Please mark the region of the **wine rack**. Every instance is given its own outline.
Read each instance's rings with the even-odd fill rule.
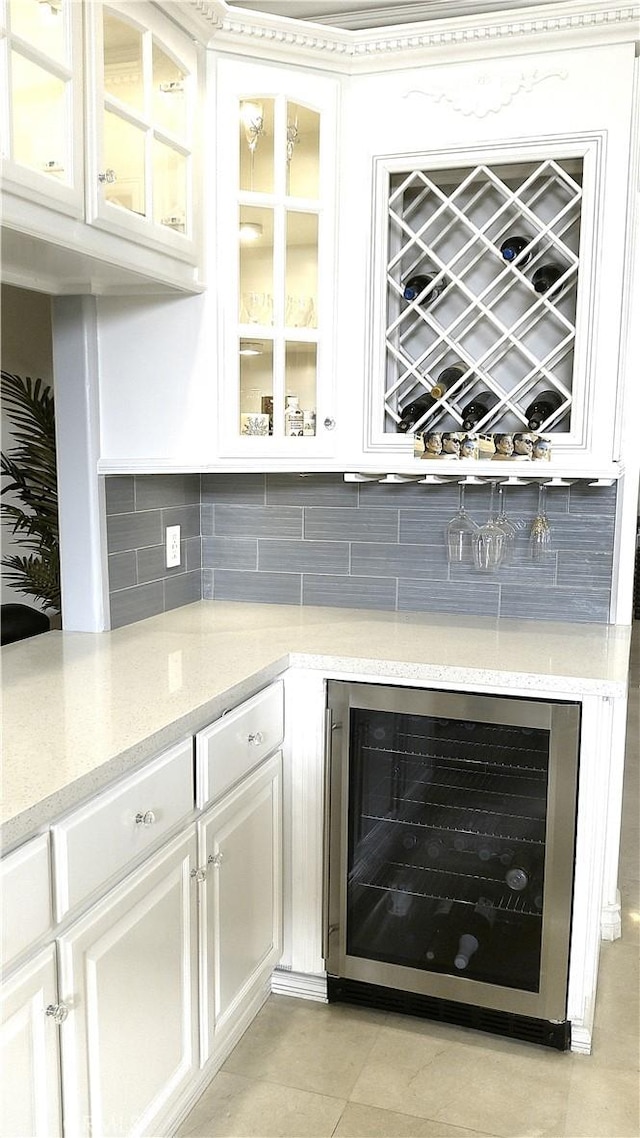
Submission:
[[[462,410],[487,392],[493,405],[474,427],[474,431],[527,431],[526,408],[544,391],[556,392],[561,401],[539,428],[543,432],[569,431],[571,417],[582,194],[582,159],[573,157],[430,171],[415,167],[388,173],[384,406],[384,433],[396,433],[403,409],[418,398],[429,397],[446,368],[459,368],[458,376],[441,395],[437,393],[408,434],[414,435],[430,429],[460,431],[463,421]],[[526,237],[526,246],[509,261],[502,255],[501,246],[513,236]],[[406,283],[416,276],[431,276],[430,284],[410,300],[405,298]],[[551,265],[558,277],[545,292],[537,291],[533,280]]]

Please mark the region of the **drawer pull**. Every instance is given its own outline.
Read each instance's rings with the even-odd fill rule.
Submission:
[[[264,734],[260,731],[255,731],[257,732],[250,733],[248,737],[248,744],[255,746],[259,746],[263,744],[264,740]]]
[[[149,826],[155,823],[156,819],[154,812],[149,810],[144,813],[140,812],[135,815],[135,823],[138,825]]]
[[[69,1012],[68,1007],[62,1003],[56,1004],[49,1004],[46,1008],[45,1014],[53,1019],[56,1024],[62,1024],[67,1019]]]

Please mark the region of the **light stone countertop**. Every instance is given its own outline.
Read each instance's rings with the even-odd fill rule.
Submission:
[[[617,697],[626,694],[631,630],[625,626],[523,621],[427,614],[201,601],[108,633],[52,632],[2,648],[3,698],[2,843],[8,850],[124,773],[220,716],[293,664],[330,674],[490,690],[520,689],[571,698],[589,694]]]

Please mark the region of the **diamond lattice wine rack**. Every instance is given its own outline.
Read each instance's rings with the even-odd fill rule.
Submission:
[[[427,430],[462,431],[465,410],[472,402],[487,407],[471,428],[477,432],[515,432],[528,430],[527,409],[546,392],[547,412],[537,429],[546,433],[570,430],[582,190],[582,158],[569,158],[429,171],[413,168],[389,174],[385,328],[384,433],[412,436]],[[421,400],[419,417],[407,427],[402,413],[417,400]]]

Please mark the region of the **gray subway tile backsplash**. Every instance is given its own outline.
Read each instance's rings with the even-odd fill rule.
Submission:
[[[538,485],[509,487],[503,499],[507,515],[516,528],[513,564],[492,573],[480,573],[471,565],[448,565],[444,540],[446,525],[458,509],[458,485],[346,483],[339,474],[298,475],[286,474],[134,475],[107,477],[106,498],[112,623],[115,627],[200,597],[248,601],[563,620],[604,622],[608,621],[616,497],[616,487],[596,488],[581,484],[548,489],[545,506],[553,529],[549,554],[539,565],[529,559],[528,532],[538,505]],[[465,508],[478,524],[486,522],[490,508],[490,487],[486,484],[466,487]],[[181,524],[182,565],[176,569],[164,569],[164,526]]]

